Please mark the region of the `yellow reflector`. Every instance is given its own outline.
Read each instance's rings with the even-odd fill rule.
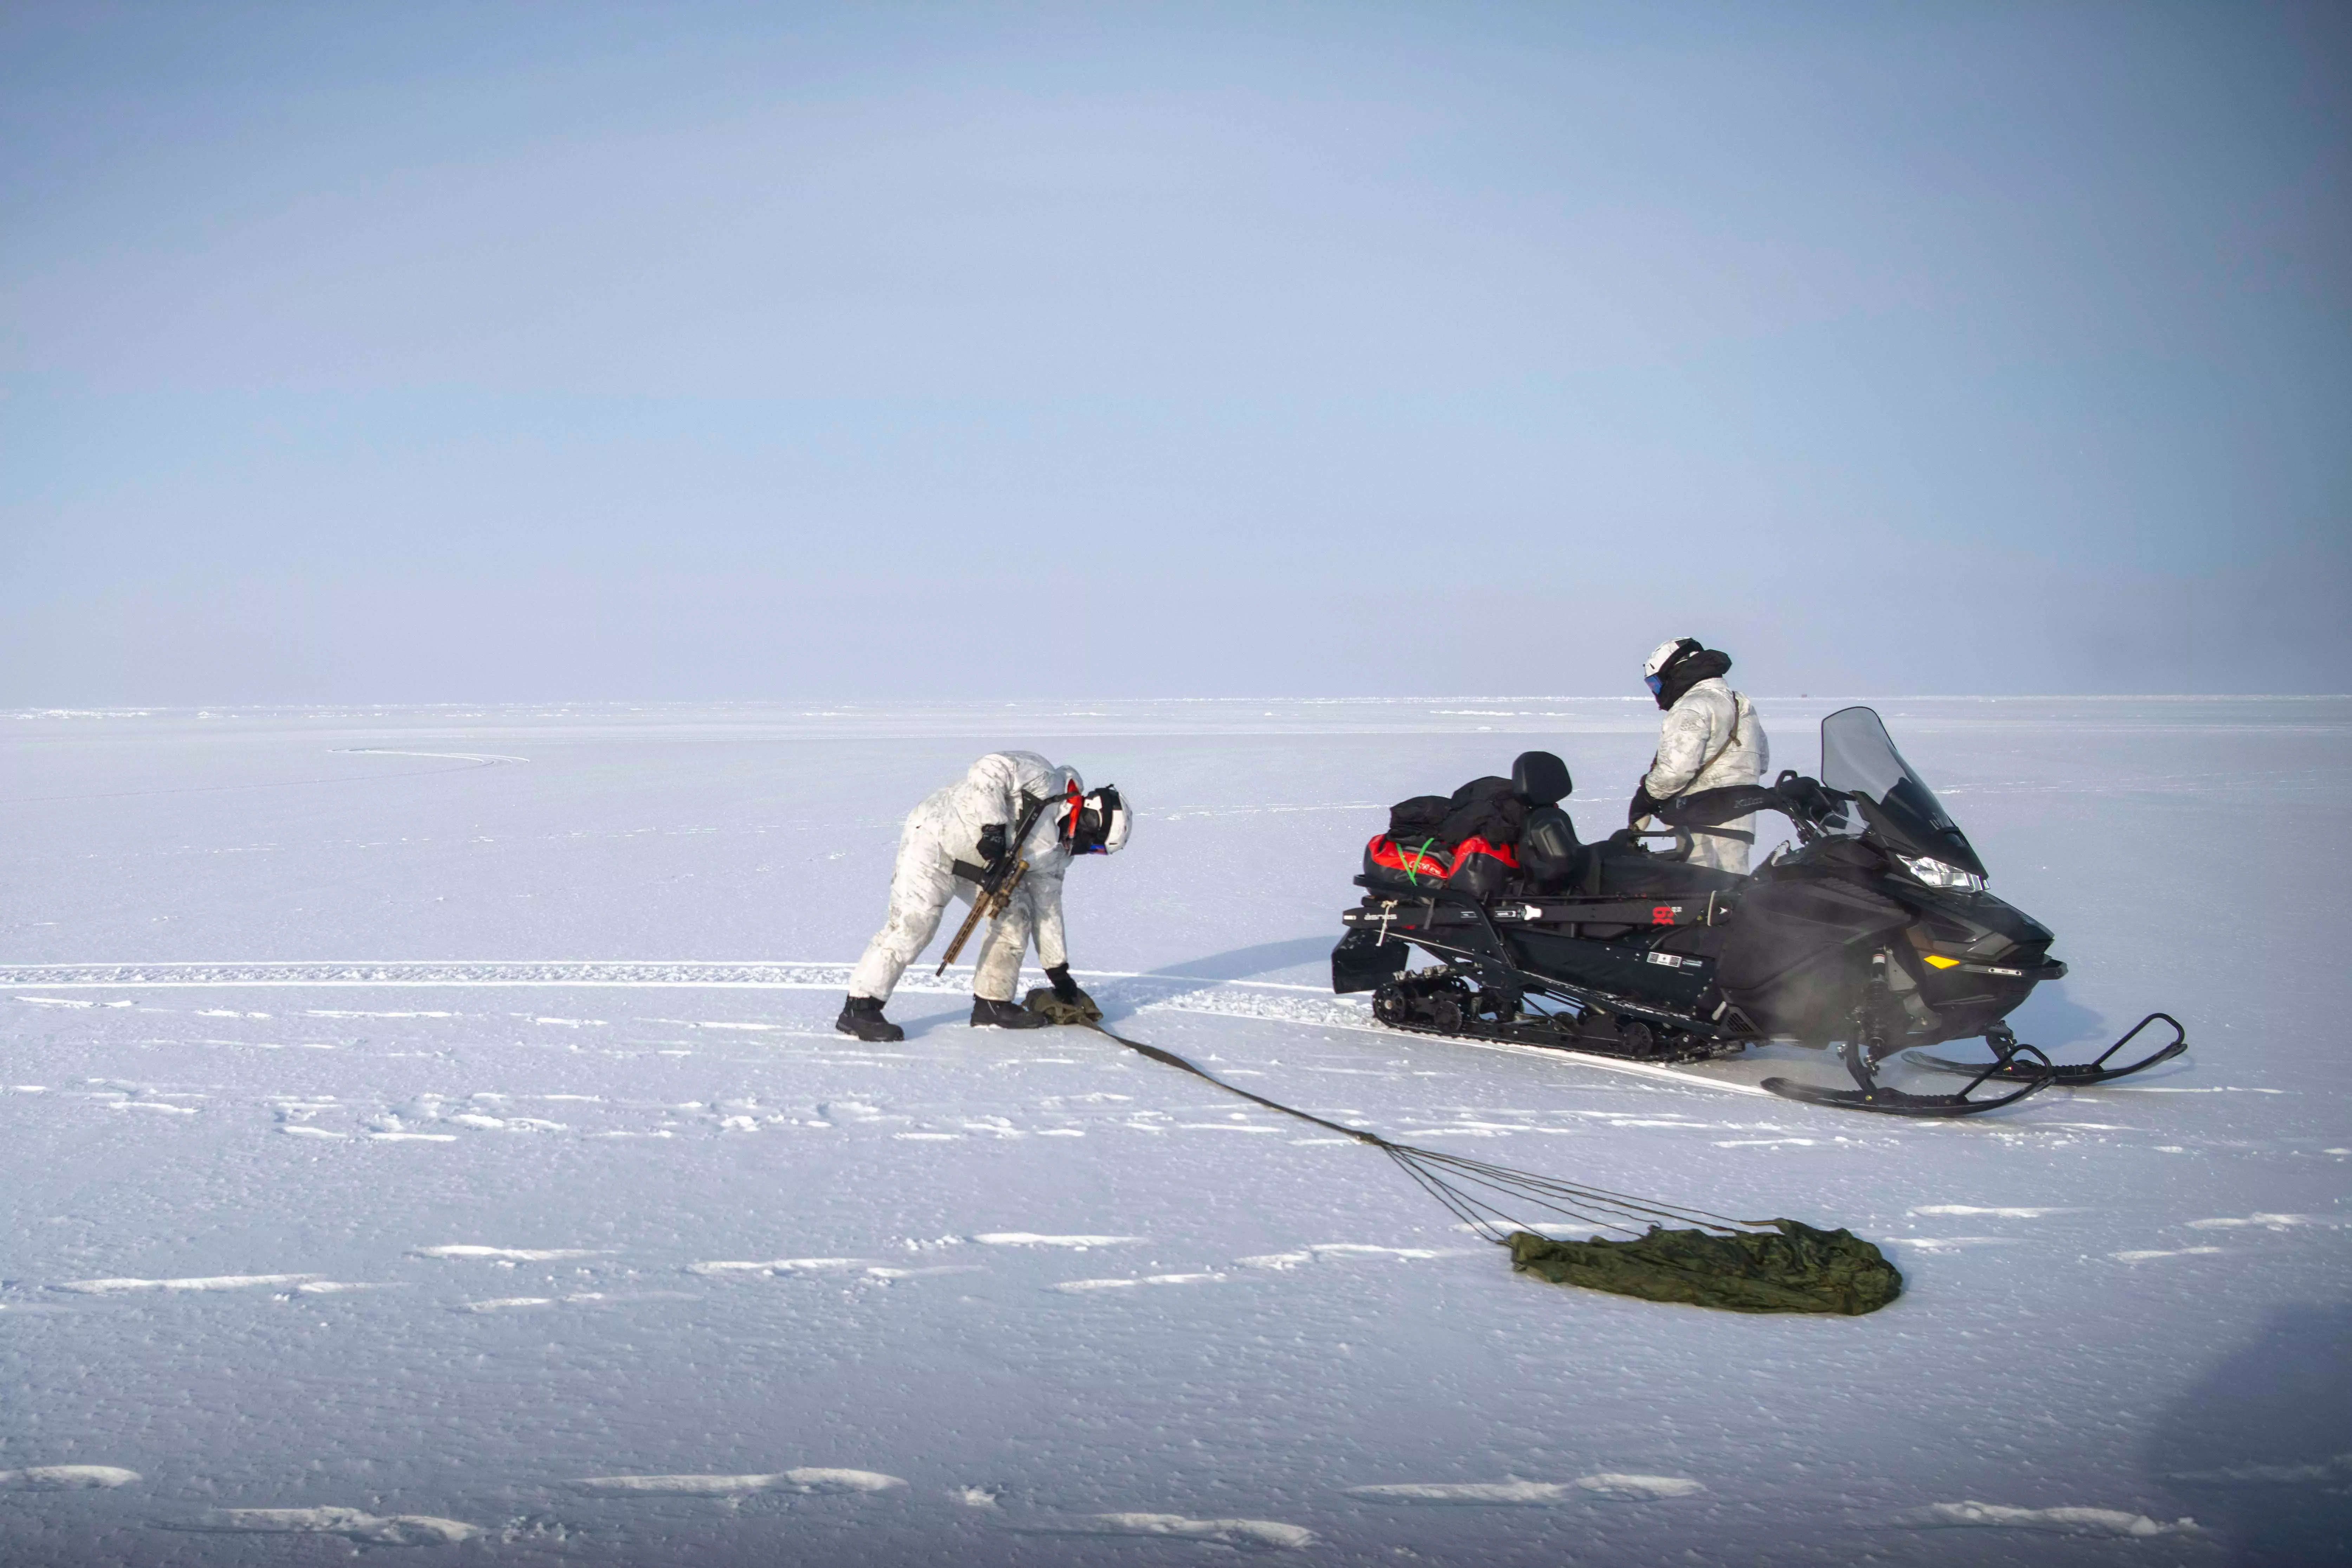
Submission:
[[[1958,966],[1962,961],[1937,953],[1928,953],[1924,955],[1926,963],[1938,969],[1947,969]]]

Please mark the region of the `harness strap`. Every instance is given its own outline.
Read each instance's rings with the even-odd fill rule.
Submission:
[[[1692,777],[1694,784],[1709,769],[1723,758],[1738,742],[1743,716],[1741,700],[1738,693],[1732,693],[1735,712],[1734,722],[1723,743],[1702,763]]]
[[[1739,693],[1731,692],[1734,707],[1734,722],[1721,745],[1705,759],[1692,775],[1692,786],[1696,786],[1704,774],[1726,755],[1738,741],[1741,723],[1745,716]],[[1692,833],[1708,833],[1714,836],[1732,838],[1753,845],[1755,840],[1754,833],[1716,828],[1690,828],[1683,830]],[[1676,797],[1678,802],[1695,791],[1687,788],[1684,794]]]

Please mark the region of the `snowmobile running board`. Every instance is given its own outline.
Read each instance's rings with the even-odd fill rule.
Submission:
[[[2063,1087],[2085,1087],[2115,1080],[2151,1068],[2182,1054],[2189,1047],[2183,1026],[2171,1015],[2152,1012],[2089,1064],[2058,1064],[2050,1070],[2050,1080]],[[1921,1065],[1948,1073],[1992,1078],[2016,1082],[2033,1075],[2009,1058],[1990,1064],[1959,1062],[1920,1053],[1910,1053],[1910,1058]],[[2107,1068],[2105,1064],[2147,1026],[2159,1021],[2173,1027],[2175,1039],[2139,1061],[2119,1068]]]

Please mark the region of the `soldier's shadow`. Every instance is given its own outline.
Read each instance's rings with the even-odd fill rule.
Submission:
[[[1327,960],[1338,937],[1325,934],[1252,945],[1168,965],[1147,973],[1148,979],[1196,980],[1209,984],[1255,976]]]
[[[1329,936],[1315,936],[1251,945],[1169,964],[1130,978],[1106,981],[1090,990],[1108,1016],[1124,1016],[1150,1003],[1170,1001],[1216,989],[1220,985],[1326,960],[1336,940]]]

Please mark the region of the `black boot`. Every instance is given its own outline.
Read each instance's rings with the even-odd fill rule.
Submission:
[[[1010,1001],[1000,1001],[975,995],[970,1021],[971,1026],[1026,1029],[1045,1026],[1046,1019]]]
[[[835,1030],[870,1043],[897,1043],[905,1039],[904,1029],[884,1018],[880,999],[849,995],[835,1025]]]

